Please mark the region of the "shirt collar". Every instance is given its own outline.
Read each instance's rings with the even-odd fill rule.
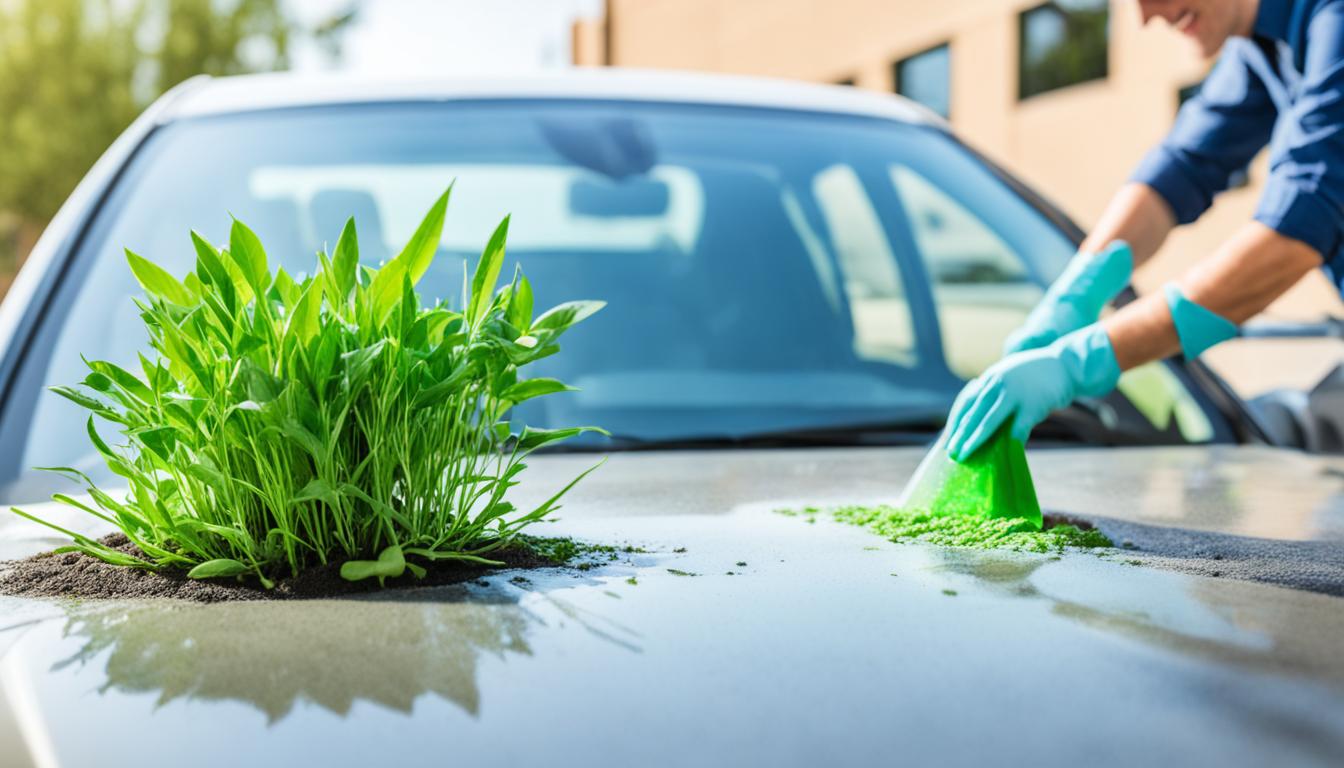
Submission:
[[[1253,30],[1254,35],[1267,38],[1286,41],[1288,37],[1291,20],[1294,12],[1294,7],[1299,0],[1260,0],[1257,16]]]

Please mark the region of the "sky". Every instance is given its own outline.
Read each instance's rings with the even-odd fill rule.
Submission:
[[[520,72],[567,66],[570,60],[570,29],[574,18],[600,16],[603,0],[359,0],[356,20],[344,36],[344,54],[336,69],[372,75],[452,75]],[[348,8],[352,0],[287,0],[288,13],[305,24],[315,24]],[[292,53],[295,70],[316,71],[334,68],[321,52],[311,45],[298,45]]]

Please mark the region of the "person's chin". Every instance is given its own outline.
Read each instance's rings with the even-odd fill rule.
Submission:
[[[1212,60],[1218,56],[1226,42],[1227,38],[1225,36],[1221,36],[1213,39],[1206,39],[1202,38],[1196,41],[1197,46],[1203,58],[1207,60]]]

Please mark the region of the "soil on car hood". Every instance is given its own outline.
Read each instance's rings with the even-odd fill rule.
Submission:
[[[318,599],[376,591],[384,588],[374,579],[353,582],[342,579],[339,574],[341,563],[337,562],[311,569],[291,578],[277,580],[274,589],[266,589],[251,581],[201,580],[191,579],[181,570],[158,572],[110,565],[80,552],[44,553],[20,560],[0,563],[0,593],[19,596],[107,599],[169,598],[206,603],[242,600]],[[408,575],[386,581],[386,588],[429,587],[476,580],[503,569],[532,569],[557,566],[557,562],[522,545],[491,552],[491,558],[504,562],[503,568],[447,561],[423,564],[428,573],[421,580]],[[143,553],[122,534],[116,533],[101,538],[101,542],[121,551],[143,557]]]

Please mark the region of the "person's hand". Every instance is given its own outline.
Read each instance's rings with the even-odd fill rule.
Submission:
[[[1124,241],[1115,241],[1098,253],[1079,252],[1075,255],[1059,278],[1055,281],[1021,326],[1007,338],[1004,348],[1005,355],[1046,346],[1065,335],[1097,321],[1103,307],[1119,293],[1129,281],[1133,265],[1132,251]]]
[[[947,423],[947,453],[956,461],[964,461],[1004,424],[1010,423],[1010,437],[1025,443],[1032,429],[1056,409],[1063,408],[1080,396],[1099,397],[1112,390],[1118,381],[1120,369],[1105,329],[1098,324],[1092,324],[1058,339],[1046,347],[1012,354],[998,362],[964,388],[954,404]]]

